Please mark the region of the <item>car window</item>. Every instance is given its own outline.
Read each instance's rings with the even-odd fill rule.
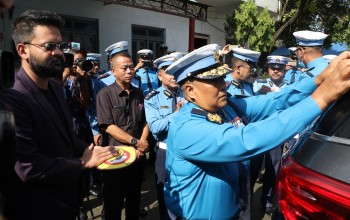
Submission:
[[[346,139],[338,142],[331,137],[320,135],[315,133],[298,145],[294,150],[292,156],[295,161],[304,166],[317,172],[322,174],[333,178],[346,183],[350,184],[350,141]]]
[[[336,103],[327,110],[320,118],[319,122],[315,126],[314,131],[320,134],[329,136],[333,136],[350,139],[350,93],[348,92]]]

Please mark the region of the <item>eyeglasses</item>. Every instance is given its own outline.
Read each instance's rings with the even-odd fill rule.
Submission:
[[[252,72],[252,68],[250,66],[240,65],[240,67],[244,67],[244,68],[248,69],[249,72]]]
[[[53,51],[57,49],[57,48],[62,51],[69,48],[69,44],[67,42],[55,43],[36,44],[31,44],[33,43],[24,42],[26,43],[22,43],[26,45],[31,45],[39,48],[43,48],[44,51]]]

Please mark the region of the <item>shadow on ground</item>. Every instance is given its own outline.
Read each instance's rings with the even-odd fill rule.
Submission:
[[[147,214],[144,216],[140,216],[139,220],[159,220],[158,204],[157,199],[155,184],[154,173],[154,167],[151,163],[147,163],[145,170],[144,176],[144,180],[142,185],[141,200],[141,209],[145,210]],[[257,183],[254,188],[253,201],[251,212],[251,220],[269,220],[272,218],[266,214],[262,210],[260,205],[261,185]],[[90,202],[86,198],[84,204],[86,208],[91,207],[92,209],[88,211],[88,219],[94,219],[101,220],[102,204],[102,199],[100,198],[90,196]],[[123,209],[122,219],[125,219],[125,214]]]

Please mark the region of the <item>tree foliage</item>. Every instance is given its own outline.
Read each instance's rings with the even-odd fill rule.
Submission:
[[[287,47],[295,45],[295,39],[292,32],[303,30],[307,30],[322,31],[330,36],[325,41],[325,47],[329,46],[332,42],[339,43],[344,43],[350,46],[350,0],[281,0],[281,7],[278,13],[278,19],[270,23],[271,16],[263,18],[262,13],[265,16],[270,15],[263,11],[259,13],[256,7],[252,6],[253,2],[250,0],[241,4],[238,10],[233,12],[232,16],[227,17],[225,27],[227,34],[229,43],[239,44],[247,46],[253,49],[267,52],[271,51],[273,46],[277,40],[282,40]],[[268,28],[271,23],[275,27]],[[270,30],[273,36],[268,35]]]
[[[267,9],[259,11],[253,0],[249,0],[246,2],[241,4],[238,10],[234,10],[233,14],[227,17],[225,25],[225,29],[227,33],[229,43],[233,44],[237,44],[243,47],[247,47],[253,50],[260,51],[266,51],[269,47],[271,43],[273,38],[274,28],[274,19],[271,18]]]
[[[288,0],[282,0],[281,2],[282,8],[279,14],[280,19],[276,21],[276,33],[274,37],[274,41],[278,39],[283,39],[285,44],[289,46],[295,45],[295,40],[292,34],[293,32],[301,30],[307,30],[322,31],[330,36],[325,40],[325,48],[333,42],[350,44],[349,21],[349,16],[348,18],[350,1],[348,0],[298,0],[294,1]]]

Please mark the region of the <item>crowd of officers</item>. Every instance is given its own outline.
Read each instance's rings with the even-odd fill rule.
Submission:
[[[154,61],[153,51],[148,49],[138,51],[138,62],[135,68],[128,54],[128,42],[122,41],[111,45],[105,50],[108,60],[109,67],[114,69],[101,72],[99,68],[101,54],[91,53],[85,54],[81,51],[74,51],[74,62],[73,71],[79,72],[80,66],[75,64],[78,58],[93,61],[93,70],[81,73],[81,76],[90,76],[92,85],[90,91],[83,89],[84,84],[80,84],[80,100],[86,100],[83,96],[89,93],[92,105],[77,114],[78,121],[87,115],[89,123],[81,123],[80,127],[85,128],[90,125],[93,136],[93,142],[97,145],[109,145],[114,146],[126,144],[135,146],[139,148],[151,148],[151,160],[155,159],[155,171],[156,185],[161,219],[169,218],[164,201],[164,184],[166,180],[165,162],[167,133],[171,120],[185,102],[180,88],[173,76],[166,74],[165,69],[185,54],[181,52],[175,52],[168,54],[166,45],[161,45],[159,49],[165,53]],[[261,52],[237,47],[230,49],[227,44],[221,52],[221,56],[227,55],[230,59],[227,65],[233,71],[225,77],[228,96],[245,97],[257,95],[263,95],[270,92],[277,92],[286,86],[321,73],[330,62],[322,56],[322,42],[328,36],[320,32],[304,31],[294,33],[297,40],[302,42],[296,47],[289,48],[290,56],[286,57],[277,55],[268,56],[263,78],[256,73],[258,68],[257,63]],[[144,163],[144,151],[138,151],[139,159],[132,167],[119,170],[103,172],[103,183],[104,214],[109,219],[116,219],[120,214],[125,197],[126,216],[132,219],[139,215],[140,193]],[[265,172],[260,180],[263,184],[261,200],[261,206],[268,215],[274,211],[274,191],[276,179],[284,146],[289,147],[287,143],[283,142],[274,149],[244,162],[247,175],[247,186],[250,201],[254,186],[263,168]],[[115,60],[125,56],[129,59],[122,68],[127,71],[135,72],[133,79],[118,79],[116,67],[120,63]],[[96,185],[95,181],[99,182],[99,178],[95,174],[89,177],[90,194],[97,195],[94,189]],[[75,133],[89,143],[92,142],[90,131],[84,131]],[[135,88],[141,89],[141,93],[134,97],[137,101],[132,101],[132,96],[122,93]],[[250,219],[250,203],[247,203],[246,211],[241,211],[241,218]],[[120,80],[122,84],[129,80],[132,87],[118,88],[116,81]],[[72,85],[77,82],[64,78],[63,83],[67,89],[67,82],[71,87],[66,91],[72,91]],[[145,112],[138,112],[136,108],[144,103]],[[129,134],[122,137],[117,134],[121,129]],[[108,125],[116,125],[113,131]],[[146,127],[146,122],[150,131],[149,136]],[[65,97],[69,102],[71,94]],[[100,91],[104,87],[110,88]],[[308,43],[303,45],[303,40]],[[81,102],[79,106],[85,106]],[[156,151],[156,157],[152,152]],[[122,182],[121,179],[129,179]],[[314,41],[318,42],[310,45]],[[114,103],[113,107],[109,103]],[[237,126],[241,123],[237,121]],[[116,198],[121,199],[116,202]]]
[[[83,198],[89,193],[103,198],[103,214],[105,219],[110,220],[121,219],[121,213],[124,206],[126,219],[138,219],[140,215],[140,207],[141,185],[144,178],[155,178],[143,175],[146,160],[145,155],[149,152],[155,163],[155,177],[159,208],[160,219],[199,219],[212,217],[250,219],[250,203],[254,185],[263,166],[265,171],[261,200],[261,206],[267,214],[272,214],[274,207],[274,188],[284,146],[290,147],[283,138],[273,146],[269,146],[263,151],[253,152],[254,157],[239,157],[239,177],[229,177],[239,179],[239,189],[234,187],[237,195],[232,196],[241,200],[238,207],[236,202],[226,203],[212,198],[210,185],[204,185],[206,177],[200,175],[184,178],[181,172],[189,171],[183,162],[178,166],[171,167],[185,149],[181,149],[178,154],[166,152],[170,142],[171,152],[175,152],[176,140],[181,138],[187,141],[200,136],[190,137],[208,127],[198,127],[194,122],[191,129],[184,133],[180,132],[182,124],[186,122],[186,118],[178,115],[183,106],[186,106],[181,115],[185,115],[188,108],[195,104],[202,107],[197,94],[191,87],[198,81],[211,79],[213,84],[225,77],[225,95],[239,101],[252,96],[265,96],[282,91],[290,85],[299,82],[316,77],[330,64],[322,55],[323,40],[328,36],[322,33],[310,31],[299,31],[294,33],[298,47],[290,48],[290,57],[276,56],[268,56],[264,75],[256,75],[258,68],[256,64],[260,56],[260,52],[238,47],[231,48],[228,44],[219,51],[217,45],[208,45],[188,54],[180,52],[168,53],[166,44],[159,48],[162,53],[155,60],[153,52],[146,48],[138,51],[138,62],[135,66],[128,50],[128,42],[122,41],[113,44],[105,50],[108,62],[108,69],[101,72],[100,65],[101,54],[77,50],[66,51],[74,56],[73,66],[67,66],[59,80],[62,86],[63,93],[73,119],[73,134],[86,143],[98,146],[114,146],[127,145],[135,148],[137,159],[131,166],[120,169],[98,171],[94,168],[84,171],[81,178],[80,207],[81,215],[75,215],[81,219],[86,218],[86,210],[83,206]],[[250,124],[229,101],[228,103],[238,114],[213,114],[198,108],[188,109],[191,117],[203,117],[210,123],[221,125],[226,122],[238,129]],[[202,154],[201,149],[194,148],[196,152],[191,152],[187,159],[197,161],[196,154],[201,155],[200,160],[215,164],[215,155]],[[188,185],[171,185],[182,178],[184,183],[192,178],[197,178]],[[54,48],[44,47],[45,51],[61,49],[56,41]],[[175,119],[176,123],[171,131],[172,136],[168,136],[170,125]],[[185,189],[180,187],[185,187],[189,196],[175,193]],[[194,203],[199,203],[207,210],[196,209]],[[194,146],[210,137],[204,137],[188,147]],[[197,195],[196,201],[187,206],[193,195]],[[225,56],[230,58],[227,64],[222,64]],[[210,99],[212,94],[208,92],[203,99]],[[35,47],[43,47],[30,42],[25,43]],[[220,162],[232,162],[236,161],[229,158]],[[207,189],[206,194],[201,195],[201,188]],[[197,165],[202,169],[210,173],[210,169]],[[217,206],[224,209],[220,211],[211,208]],[[214,200],[208,203],[203,200],[209,200],[206,196]],[[221,152],[215,152],[220,158]],[[191,81],[191,76],[197,80]],[[232,172],[237,173],[231,166]],[[183,170],[176,170],[179,166]]]

